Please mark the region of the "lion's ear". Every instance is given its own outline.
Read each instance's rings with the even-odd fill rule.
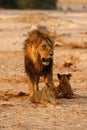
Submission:
[[[29,34],[29,38],[32,43],[33,43],[38,39],[39,31],[37,30],[32,30]]]
[[[67,78],[70,80],[71,75],[72,76],[70,72],[68,75],[67,73]]]
[[[60,80],[62,76],[60,75],[62,74],[57,73],[57,76],[59,80]]]

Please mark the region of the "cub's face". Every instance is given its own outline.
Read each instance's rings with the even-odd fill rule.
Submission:
[[[37,50],[38,48],[38,53],[40,57],[41,62],[42,64],[47,66],[52,62],[53,58],[53,43],[51,43],[51,41],[47,39],[42,39],[40,44],[36,47],[38,47]]]
[[[71,73],[67,74],[59,74],[58,72],[57,76],[60,82],[61,81],[69,81],[71,76],[72,76]]]
[[[56,92],[57,94],[56,89],[56,88],[53,82],[48,82],[47,84],[46,82],[47,92],[47,96],[51,99],[55,99],[56,97]]]

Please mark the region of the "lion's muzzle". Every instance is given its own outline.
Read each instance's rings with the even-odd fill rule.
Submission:
[[[48,59],[44,58],[41,58],[41,60],[42,64],[48,66],[51,62],[53,58],[51,57],[47,58]]]

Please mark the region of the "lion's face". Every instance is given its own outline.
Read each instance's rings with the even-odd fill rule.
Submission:
[[[25,52],[25,57],[27,57],[26,63],[27,62],[32,62],[33,65],[36,70],[41,71],[42,71],[43,67],[43,65],[45,66],[49,66],[49,64],[51,68],[53,64],[52,65],[53,61],[53,52],[54,42],[52,37],[47,33],[46,34],[44,30],[43,32],[39,30],[33,30],[29,35],[27,39],[25,41],[25,46],[24,50],[25,48],[24,54]]]
[[[40,60],[42,64],[47,66],[48,65],[49,65],[53,58],[53,44],[47,39],[42,39],[40,44],[37,46],[37,50],[40,57]]]

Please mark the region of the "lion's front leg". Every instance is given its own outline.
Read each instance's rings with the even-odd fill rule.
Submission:
[[[53,68],[54,67],[50,66],[45,70],[44,75],[44,81],[45,83],[49,82],[53,80]]]
[[[29,86],[30,98],[35,92],[35,91],[39,90],[39,85],[38,87],[39,80],[39,76],[30,76],[32,77],[28,77],[28,86]]]
[[[44,75],[44,82],[47,83],[51,81],[52,81],[53,75],[52,77],[52,73],[47,73],[49,74]]]
[[[38,86],[40,77],[37,75],[35,76],[34,87],[35,91],[39,90],[39,84]]]
[[[34,82],[32,78],[28,77],[28,84],[30,95],[28,96],[32,97],[35,92],[34,86]]]

